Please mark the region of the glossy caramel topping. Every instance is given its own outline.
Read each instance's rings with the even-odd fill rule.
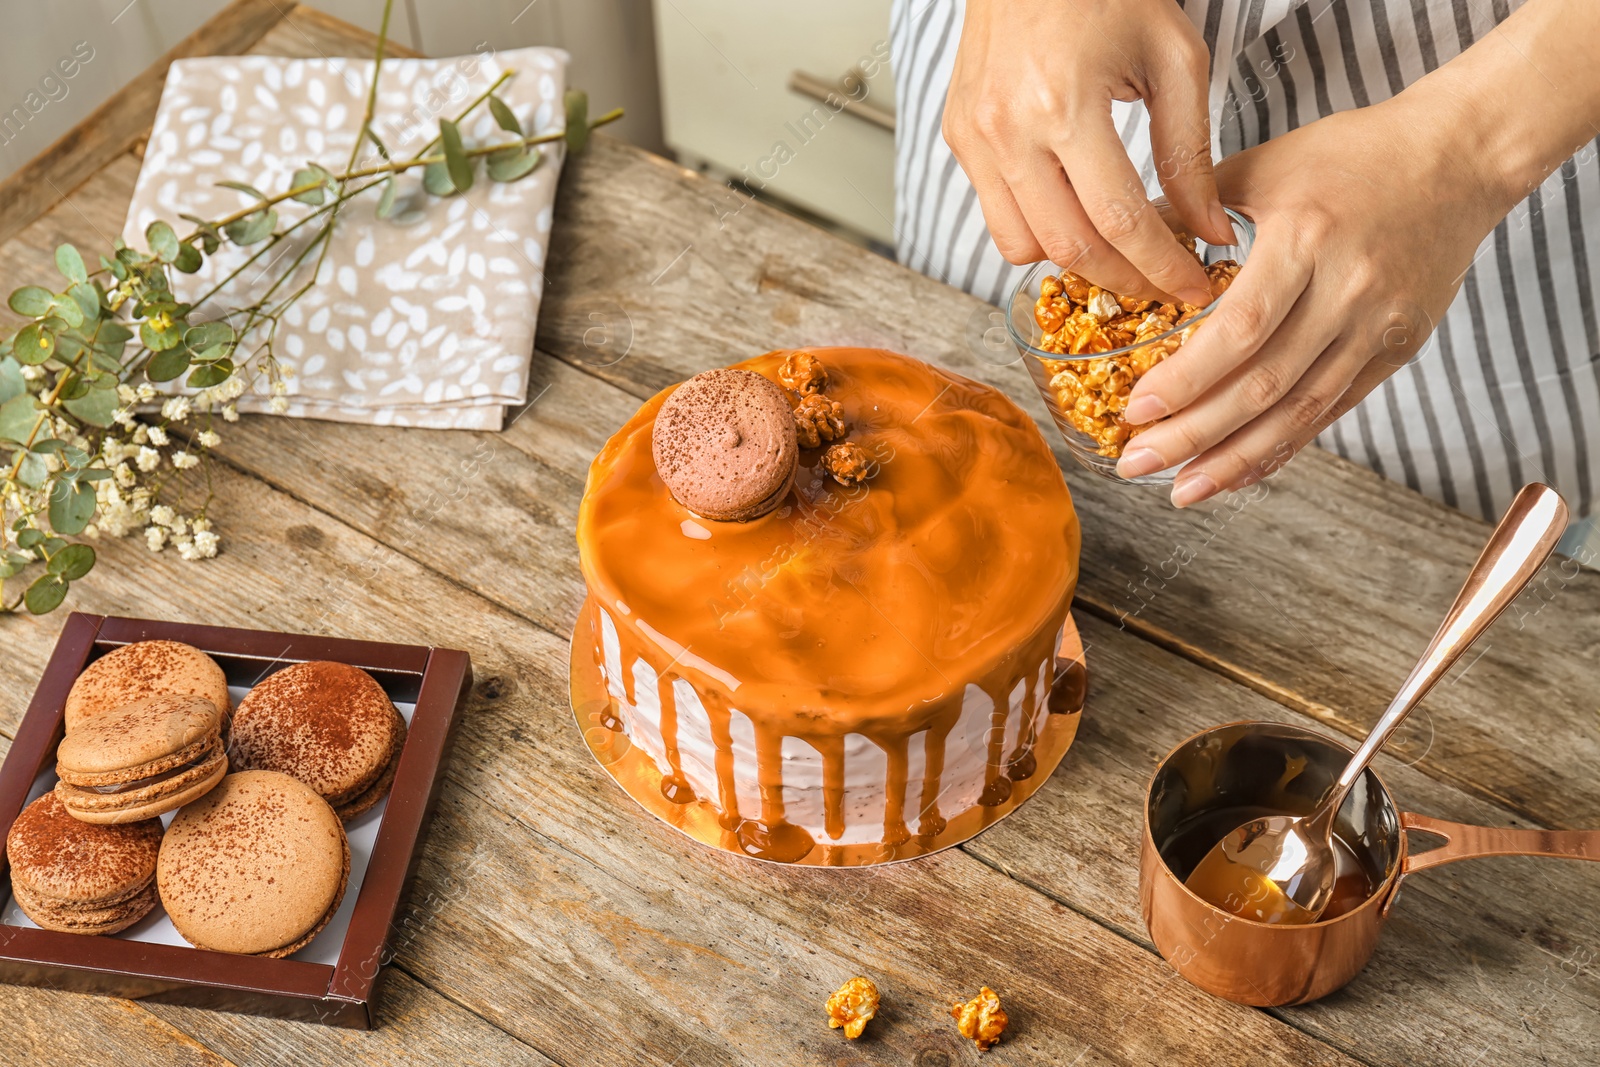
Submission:
[[[1031,419],[998,391],[891,352],[843,348],[811,350],[826,364],[829,397],[843,404],[850,440],[870,451],[878,466],[865,483],[847,488],[822,475],[817,449],[803,450],[794,487],[776,511],[747,523],[703,521],[672,499],[655,470],[650,447],[654,418],[670,389],[649,400],[612,438],[593,463],[578,523],[581,563],[591,593],[615,620],[625,644],[656,646],[671,655],[670,671],[752,716],[760,728],[809,737],[849,732],[908,734],[948,714],[969,682],[998,688],[1024,677],[1024,669],[995,670],[1049,645],[1064,619],[1077,579],[1079,528],[1060,470]],[[777,381],[786,352],[774,352],[736,365]]]

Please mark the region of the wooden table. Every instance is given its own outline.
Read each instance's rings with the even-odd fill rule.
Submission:
[[[1084,527],[1083,579],[1076,610],[1091,662],[1091,695],[1077,743],[1051,781],[1019,812],[961,848],[903,865],[856,871],[788,870],[741,861],[689,844],[628,801],[584,749],[567,708],[567,643],[582,594],[573,526],[589,459],[644,397],[692,373],[776,347],[854,342],[902,350],[1000,386],[1044,420],[1023,370],[975,358],[969,338],[988,325],[980,302],[827,235],[663,160],[603,137],[564,174],[528,407],[503,434],[397,430],[254,417],[227,429],[219,487],[225,554],[201,565],[149,554],[138,539],[100,544],[101,567],[72,594],[82,610],[432,643],[470,649],[479,677],[388,979],[380,1029],[362,1034],[177,1007],[0,986],[0,1061],[32,1064],[317,1063],[798,1064],[1580,1064],[1600,1060],[1600,865],[1506,858],[1450,866],[1409,881],[1373,962],[1349,988],[1309,1007],[1261,1012],[1213,999],[1179,979],[1152,950],[1136,907],[1137,804],[1155,759],[1193,730],[1233,718],[1279,718],[1357,737],[1371,723],[1427,639],[1486,535],[1485,526],[1323,453],[1309,452],[1254,495],[1180,514],[1159,493],[1123,490],[1067,468]],[[1417,714],[1416,728],[1379,767],[1405,807],[1446,818],[1513,826],[1600,827],[1600,574],[1551,570]],[[12,285],[47,272],[58,241],[99,248],[120,228],[164,71],[154,69],[0,190],[0,274]],[[241,0],[175,51],[366,56],[367,35],[307,8]],[[0,621],[0,734],[11,734],[65,616]],[[982,1057],[955,1033],[946,1006],[985,982],[1000,991],[1014,1023],[1004,1043]],[[822,1001],[856,972],[876,978],[887,1006],[859,1043],[825,1027]]]

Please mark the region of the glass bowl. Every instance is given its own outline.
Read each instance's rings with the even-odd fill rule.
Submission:
[[[1064,269],[1049,260],[1030,267],[1013,291],[1005,312],[1006,329],[1076,462],[1097,475],[1125,484],[1172,484],[1179,466],[1129,480],[1118,476],[1115,467],[1124,445],[1111,442],[1103,446],[1098,438],[1078,425],[1086,419],[1073,410],[1072,390],[1051,385],[1065,369],[1080,378],[1120,366],[1126,370],[1130,364],[1151,363],[1158,349],[1170,356],[1217,305],[1217,299],[1172,329],[1137,343],[1101,353],[1063,356],[1040,349],[1044,334],[1033,315],[1042,280],[1048,275],[1062,275]],[[1236,239],[1232,245],[1210,245],[1197,240],[1196,251],[1204,265],[1228,259],[1245,264],[1255,238],[1255,226],[1249,219],[1229,209]],[[1109,359],[1115,363],[1093,365]]]

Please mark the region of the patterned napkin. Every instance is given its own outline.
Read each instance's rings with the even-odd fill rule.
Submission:
[[[386,219],[377,219],[378,188],[344,204],[318,282],[283,315],[272,349],[286,370],[288,414],[343,421],[448,428],[501,429],[506,409],[524,402],[562,149],[559,142],[543,145],[544,161],[530,176],[512,183],[489,182],[481,166],[469,192],[443,199],[424,193],[420,167],[398,177],[396,210]],[[253,56],[178,60],[171,65],[122,236],[131,247],[146,248],[144,230],[157,217],[188,233],[178,214],[217,219],[249,205],[250,197],[215,184],[224,180],[244,182],[271,195],[292,187],[291,176],[310,160],[337,174],[345,168],[364,110],[373,61],[337,59],[294,60]],[[516,75],[497,90],[530,135],[561,128],[567,54],[557,49],[528,48],[445,59],[385,60],[373,126],[394,159],[415,156],[437,135],[439,118],[453,118],[509,69]],[[200,315],[253,304],[309,242],[315,223],[285,239],[202,306]],[[193,301],[262,247],[224,245],[195,276],[175,275],[178,296]],[[482,103],[461,127],[468,146],[509,140]],[[280,231],[317,208],[287,200],[278,206]],[[313,251],[275,298],[291,293],[307,280],[319,252]],[[268,396],[247,393],[237,401],[241,411],[267,411]]]

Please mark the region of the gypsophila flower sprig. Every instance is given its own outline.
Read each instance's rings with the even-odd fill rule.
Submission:
[[[270,195],[241,183],[222,183],[250,198],[246,207],[218,219],[179,216],[193,227],[185,237],[164,220],[146,228],[147,253],[116,242],[92,270],[76,247],[63,243],[55,254],[58,279],[13,290],[7,305],[26,320],[0,344],[0,613],[53,611],[95,564],[94,539],[141,534],[151,551],[174,549],[186,561],[214,557],[220,545],[208,511],[213,503],[211,457],[223,438],[218,424],[238,421],[237,401],[247,393],[267,396],[269,410],[282,415],[289,408],[284,369],[274,354],[274,336],[284,314],[316,281],[341,209],[351,200],[372,192],[380,219],[395,210],[397,174],[421,167],[423,188],[433,196],[453,196],[472,188],[480,165],[490,182],[516,182],[542,164],[541,144],[562,141],[570,153],[583,150],[591,130],[622,117],[621,108],[589,121],[585,93],[568,91],[562,129],[529,135],[496,91],[514,75],[508,71],[453,119],[440,119],[438,136],[409,158],[395,160],[371,128],[392,0],[387,0],[362,125],[348,160],[338,173],[312,161],[293,174],[289,189]],[[196,310],[284,239],[309,225],[311,238],[250,304],[197,320]],[[173,294],[174,273],[194,275],[223,244],[257,249],[206,292],[186,303]],[[486,145],[466,145],[459,123],[484,104],[508,138]],[[291,200],[315,209],[280,229],[276,206]],[[188,394],[163,396],[155,385],[181,380]],[[315,251],[316,259],[298,287],[288,285]],[[376,153],[370,165],[357,165],[367,147]]]

